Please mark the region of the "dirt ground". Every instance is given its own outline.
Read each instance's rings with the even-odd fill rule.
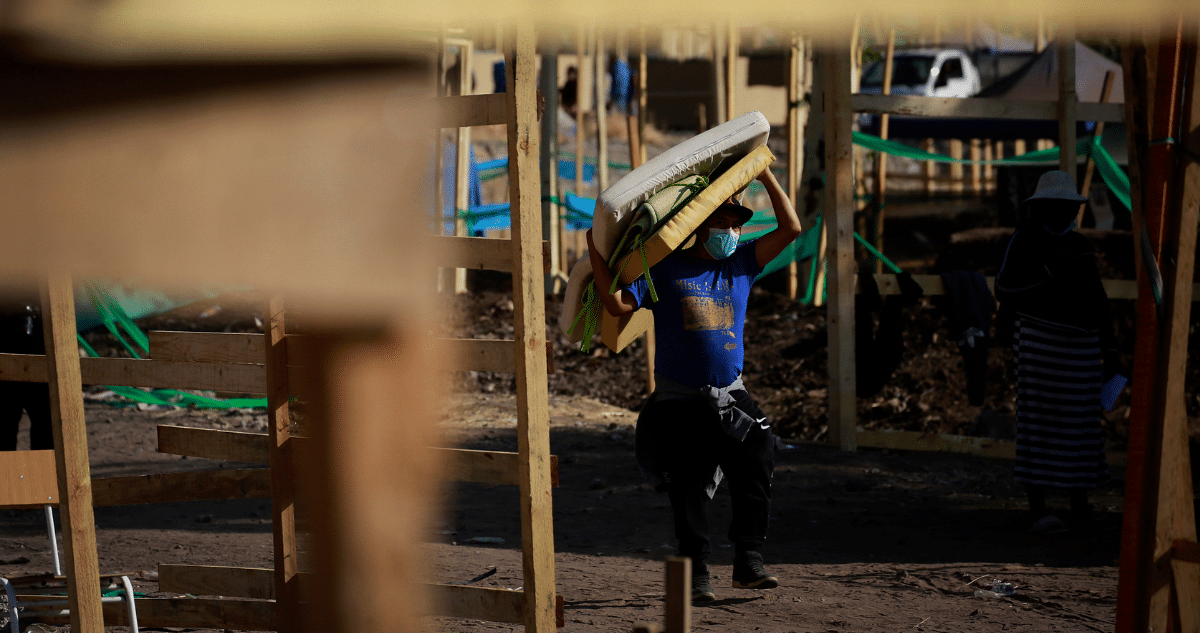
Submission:
[[[845,453],[821,444],[785,444],[777,458],[768,564],[782,581],[778,590],[759,592],[728,588],[732,552],[718,537],[714,570],[719,601],[693,610],[694,630],[809,632],[897,630],[938,631],[1112,631],[1114,617],[1121,500],[1119,486],[1105,487],[1093,498],[1098,510],[1095,523],[1084,531],[1046,536],[1025,534],[1028,518],[1006,462],[964,456],[876,451]],[[649,489],[632,462],[633,412],[583,396],[552,396],[551,447],[560,460],[561,485],[554,492],[557,586],[565,601],[566,631],[628,631],[634,622],[662,620],[663,558],[674,553],[666,497]],[[158,596],[153,573],[158,563],[270,567],[272,562],[267,500],[147,505],[95,510],[101,571],[141,572],[136,589]],[[443,523],[430,528],[427,551],[430,581],[463,584],[495,567],[481,586],[517,588],[522,585],[519,516],[514,488],[465,484],[452,486]],[[264,417],[252,413],[122,409],[91,401],[86,406],[94,477],[239,466],[155,453],[155,426],[163,423],[242,430],[262,430]],[[512,395],[457,394],[440,423],[449,441],[477,449],[515,450],[516,402]],[[0,510],[0,575],[49,571],[51,560],[41,511]],[[430,629],[449,632],[520,631],[520,626],[431,618]],[[1012,598],[976,598],[977,586],[996,577],[1018,586]],[[723,488],[713,502],[713,532],[719,537],[730,513]],[[476,537],[499,537],[503,544],[471,545]]]

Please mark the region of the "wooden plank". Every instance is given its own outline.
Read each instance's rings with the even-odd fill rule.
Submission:
[[[691,633],[691,581],[692,563],[691,558],[683,556],[672,556],[667,558],[665,566],[665,602],[664,606],[665,614],[664,622],[665,626],[665,633]]]
[[[448,364],[449,369],[464,371],[486,371],[511,373],[515,371],[517,353],[516,340],[470,339],[440,339],[439,342],[451,360]],[[546,346],[547,370],[553,373],[553,343],[547,340]]]
[[[1049,120],[1058,120],[1057,102],[990,98],[964,98],[930,97],[907,95],[879,95],[853,94],[850,99],[850,106],[854,112],[915,116],[962,118]],[[1076,109],[1076,120],[1087,121],[1124,122],[1123,104],[1079,103]]]
[[[526,599],[525,592],[510,590],[458,585],[427,584],[432,597],[433,609],[431,615],[484,620],[494,622],[519,624],[525,622],[525,609]]]
[[[252,631],[277,631],[274,617],[274,603],[265,601],[219,599],[172,598],[135,598],[139,628],[174,628]],[[103,604],[103,622],[111,626],[129,626],[127,605],[122,602]],[[53,625],[65,625],[71,619],[64,614],[48,615],[38,615],[37,621]]]
[[[93,479],[93,503],[96,507],[184,501],[270,498],[270,473],[268,469],[221,469]]]
[[[512,246],[510,239],[445,236],[432,236],[424,239],[432,239],[437,253],[437,263],[448,268],[461,268],[507,272],[513,272]],[[541,269],[544,274],[551,271],[550,246],[548,242],[541,242],[542,260]]]
[[[594,51],[593,60],[595,64],[593,78],[595,82],[595,109],[597,122],[596,137],[598,148],[597,152],[596,177],[598,195],[607,189],[609,184],[608,159],[607,109],[606,74],[607,52],[605,46],[603,31],[602,27],[594,27]],[[511,139],[513,120],[520,118],[521,113],[515,111],[515,116],[509,120],[510,144]],[[510,186],[516,180],[512,180],[510,171]],[[510,148],[510,160],[513,155]],[[536,80],[531,77],[530,81]],[[536,125],[536,120],[532,123]]]
[[[935,434],[912,431],[857,431],[857,446],[895,450],[930,451],[968,453],[990,458],[1015,459],[1015,442],[975,437],[944,434]]]
[[[557,201],[560,197],[558,185],[558,116],[543,116],[541,120],[539,158],[542,224],[542,237],[549,242],[551,261],[550,270],[545,279],[546,293],[557,294],[564,284],[564,274],[561,259],[561,211]],[[558,74],[559,60],[556,50],[548,50],[541,55],[540,74],[540,92],[545,100],[545,112],[557,113],[559,108]]]
[[[246,568],[167,564],[159,563],[158,568],[160,592],[273,600],[275,596],[274,587],[274,570],[265,568]]]
[[[7,508],[36,507],[47,504],[57,504],[60,497],[57,479],[55,454],[55,450],[40,450],[36,451],[16,451],[0,452],[0,507]]]
[[[453,481],[503,485],[519,485],[520,481],[519,463],[520,457],[518,453],[444,448],[437,448],[441,453],[441,458],[446,467],[447,478]],[[558,456],[550,455],[551,487],[559,487]]]
[[[788,171],[787,178],[788,196],[794,208],[800,210],[805,209],[800,200],[801,191],[800,182],[802,171],[803,150],[802,145],[803,131],[801,126],[800,109],[801,105],[800,92],[800,67],[804,59],[802,52],[802,38],[793,32],[790,42],[788,61],[789,68],[787,94],[787,116],[788,148],[787,161]],[[798,266],[794,260],[788,264],[787,279],[787,295],[790,300],[796,300],[798,289]]]
[[[437,114],[436,125],[440,128],[456,128],[505,124],[507,120],[507,102],[503,93],[475,95],[460,95],[437,98]]]
[[[151,331],[147,333],[150,343],[149,357],[154,360],[217,363],[250,364],[262,364],[265,352],[264,338],[261,334],[247,333],[182,332],[172,331]]]
[[[267,319],[263,325],[265,345],[264,355],[267,383],[268,451],[272,508],[273,580],[278,596],[276,603],[276,618],[280,631],[288,632],[301,630],[298,583],[296,576],[298,569],[295,527],[295,444],[291,436],[291,421],[289,401],[289,341],[286,335],[286,311],[283,299],[277,296],[271,298],[267,305]],[[460,68],[462,74],[469,74],[466,68]]]
[[[876,156],[874,189],[875,201],[875,213],[872,243],[879,252],[883,252],[884,225],[886,214],[886,198],[887,156],[886,152],[878,152]],[[895,28],[890,28],[886,53],[883,60],[884,68],[884,75],[881,94],[890,96],[893,74],[895,43]],[[889,114],[881,114],[880,118],[879,137],[885,141],[889,138]],[[883,260],[876,260],[874,268],[876,273],[883,273]]]
[[[855,184],[852,172],[853,150],[851,135],[852,113],[850,107],[850,52],[848,48],[838,47],[826,51],[822,58],[826,66],[824,73],[826,87],[824,99],[827,179],[826,188],[825,221],[828,249],[828,296],[827,319],[829,339],[828,363],[830,379],[829,387],[828,440],[843,450],[855,450],[857,421],[855,387],[854,295],[853,288],[855,269],[853,231],[855,209],[854,192]]]
[[[221,460],[225,460],[259,464],[269,464],[269,438],[266,434],[168,425],[159,425],[158,430],[158,451],[162,453]]]
[[[91,481],[78,349],[72,280],[67,272],[55,270],[50,273],[41,287],[41,302],[44,325],[46,378],[48,382],[60,511],[68,587],[71,631],[83,633],[103,633],[93,505],[93,485]]]
[[[550,463],[547,367],[543,350],[546,343],[544,293],[538,246],[541,237],[536,106],[536,37],[532,24],[519,23],[506,62],[510,119],[508,123],[508,144],[510,168],[510,198],[512,202],[513,254],[514,337],[520,347],[516,365],[518,436],[524,587],[527,602],[523,620],[527,633],[549,633],[555,629],[555,578]],[[605,138],[601,138],[600,170],[601,190],[607,186]],[[598,109],[602,123],[606,117],[602,104]]]
[[[83,384],[205,390],[242,393],[265,393],[265,368],[255,365],[120,358],[79,358],[78,363]],[[0,354],[0,379],[27,382],[47,382],[47,363],[45,355]]]

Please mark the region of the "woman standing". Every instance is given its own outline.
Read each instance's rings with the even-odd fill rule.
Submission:
[[[1031,509],[1037,518],[1031,529],[1037,532],[1065,531],[1066,525],[1046,511],[1046,489],[1065,489],[1069,494],[1073,522],[1084,522],[1091,513],[1086,494],[1108,478],[1101,421],[1101,385],[1115,371],[1118,363],[1107,298],[1098,273],[1091,243],[1074,229],[1074,220],[1085,197],[1078,194],[1070,174],[1058,170],[1043,174],[1033,195],[1027,201],[1029,213],[1010,239],[994,289],[1001,306],[1001,317],[1013,325],[1017,381],[1017,452],[1013,476],[1025,486]]]

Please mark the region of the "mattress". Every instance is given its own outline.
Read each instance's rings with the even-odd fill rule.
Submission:
[[[753,150],[765,144],[771,126],[760,112],[750,112],[683,142],[655,157],[623,177],[599,195],[593,215],[593,239],[600,254],[608,260],[633,220],[636,210],[653,195],[684,178],[694,175],[715,176],[713,184]],[[585,329],[581,323],[572,329],[584,307],[584,289],[592,282],[592,268],[588,257],[583,257],[573,267],[568,282],[559,324],[571,341],[576,342],[582,338]],[[690,223],[693,228],[681,237],[686,238],[706,216],[682,221],[668,233],[673,237],[657,242],[653,249],[657,257],[650,262],[651,266],[671,251],[662,251],[670,242],[679,247],[678,234]],[[639,255],[635,273],[623,273],[621,283],[629,283],[642,272]],[[627,321],[642,323],[649,320],[644,317]],[[651,254],[651,244],[647,241],[647,255]],[[700,212],[698,206],[688,217]],[[733,188],[725,198],[738,190]],[[704,198],[711,203],[712,195]]]

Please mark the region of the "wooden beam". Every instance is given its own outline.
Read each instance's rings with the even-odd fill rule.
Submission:
[[[433,608],[433,615],[484,620],[494,622],[519,624],[525,622],[525,611],[526,599],[525,592],[519,591],[459,585],[428,584],[432,598]]]
[[[221,469],[93,479],[93,504],[97,507],[185,501],[270,498],[270,480],[269,469]]]
[[[512,245],[509,239],[447,236],[431,236],[423,239],[432,239],[438,256],[438,264],[448,268],[465,268],[479,270],[489,270],[505,272],[513,272]],[[542,252],[541,271],[546,274],[551,271],[550,244],[543,241],[540,248]]]
[[[964,453],[968,453],[990,458],[1015,459],[1015,442],[957,435],[924,433],[916,431],[857,431],[857,443],[859,447],[882,448],[894,450],[930,451]]]
[[[439,448],[434,450],[441,451],[442,461],[446,464],[447,478],[453,481],[503,485],[520,485],[520,458],[518,453]],[[558,456],[550,455],[551,487],[559,487]]]
[[[448,96],[437,99],[438,115],[435,124],[440,128],[456,128],[505,124],[507,117],[507,103],[504,93],[494,93],[492,94]]]
[[[275,598],[274,583],[274,570],[263,568],[246,568],[167,564],[159,563],[158,568],[160,592],[272,600]]]
[[[886,202],[887,152],[878,152],[876,157],[874,190],[875,200],[875,213],[872,243],[879,252],[883,252],[884,225],[886,216]],[[886,53],[883,61],[884,65],[884,75],[882,89],[882,95],[890,95],[893,75],[895,44],[895,28],[891,28],[889,32]],[[879,137],[885,141],[889,138],[889,114],[881,114],[880,119]],[[883,260],[876,260],[874,269],[877,274],[883,272]]]
[[[825,222],[828,248],[828,296],[827,319],[829,339],[829,406],[827,418],[829,441],[842,449],[851,451],[855,449],[857,424],[855,376],[854,299],[853,287],[855,270],[853,233],[855,208],[854,193],[855,184],[852,172],[853,148],[851,137],[852,112],[849,107],[851,62],[849,48],[839,47],[824,51],[826,89],[824,99],[827,179],[826,188]]]
[[[276,631],[277,627],[274,618],[274,603],[265,601],[222,599],[168,598],[135,598],[139,628],[174,628],[255,631]],[[127,605],[122,602],[103,604],[103,623],[112,626],[129,626]],[[59,614],[38,614],[37,621],[53,625],[64,625],[70,621],[70,616]]]
[[[801,99],[800,68],[804,61],[801,36],[793,33],[790,41],[788,61],[789,66],[786,109],[787,115],[788,147],[787,163],[788,167],[787,182],[788,196],[794,208],[799,210],[801,219],[805,217],[804,208],[800,201],[801,193],[800,181],[803,170],[802,163],[804,154],[802,144],[803,132],[800,113],[802,103]],[[799,273],[797,264],[794,260],[788,264],[787,281],[787,295],[790,300],[796,300],[798,289],[798,277]]]
[[[269,464],[269,438],[266,434],[168,425],[159,425],[158,430],[158,451],[162,453],[195,457],[259,464]]]
[[[517,356],[516,368],[518,427],[518,448],[520,456],[520,487],[524,588],[527,602],[523,620],[527,631],[547,633],[555,628],[555,578],[550,463],[547,367],[543,350],[546,342],[544,290],[537,246],[541,237],[536,106],[536,39],[533,24],[519,23],[506,62],[509,106],[508,138],[510,187],[509,198],[512,202],[513,252],[514,337],[521,351]],[[601,138],[599,165],[602,191],[607,184],[605,139]],[[602,95],[598,95],[600,122],[605,119]],[[603,49],[598,31],[598,58]]]
[[[1046,120],[1058,120],[1057,101],[1033,101],[992,98],[965,98],[931,97],[907,95],[879,95],[853,94],[850,99],[850,106],[854,112],[915,116],[958,118]],[[1124,122],[1123,104],[1078,103],[1075,114],[1076,120],[1089,121]]]
[[[518,352],[515,340],[469,339],[440,339],[439,343],[447,353],[450,360],[447,368],[464,371],[486,371],[511,373],[515,371]],[[553,372],[553,343],[547,340],[546,347],[547,368],[549,372]]]
[[[261,366],[218,363],[189,362],[123,358],[77,358],[83,384],[205,390],[244,393],[265,393],[265,369]],[[47,382],[47,363],[45,355],[0,354],[0,379],[25,382]]]
[[[607,55],[602,27],[596,26],[594,30],[594,53],[593,60],[595,65],[593,78],[595,83],[595,106],[597,121],[597,160],[595,173],[598,195],[607,189],[609,184],[608,160],[607,107],[607,97],[605,84]],[[510,149],[510,160],[513,155]],[[510,126],[510,142],[512,130]],[[516,117],[521,115],[517,112]],[[512,118],[509,122],[511,127]]]
[[[93,484],[91,480],[74,307],[73,287],[70,275],[58,270],[51,272],[41,286],[41,299],[46,355],[44,366],[49,389],[50,409],[63,536],[69,601],[71,630],[80,633],[103,633],[104,624],[101,608],[93,503]]]
[[[57,480],[55,450],[38,450],[36,451],[16,451],[0,452],[0,508],[35,508],[47,504],[57,504],[60,498]]]
[[[216,363],[251,364],[262,364],[265,353],[264,337],[260,334],[250,333],[181,332],[175,331],[151,331],[147,333],[150,344],[149,357],[153,360]]]

